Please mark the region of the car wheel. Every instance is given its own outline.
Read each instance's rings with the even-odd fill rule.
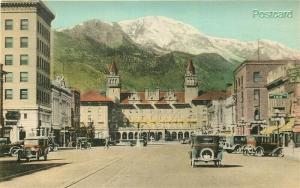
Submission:
[[[195,161],[194,160],[190,161],[192,162],[192,168],[195,168]]]
[[[18,147],[14,147],[10,149],[10,155],[14,157],[18,156],[17,155],[18,149],[21,149]]]
[[[30,159],[28,158],[26,158],[26,162],[30,162]]]
[[[264,155],[264,150],[262,148],[258,147],[257,149],[256,147],[255,155],[261,157]]]
[[[45,154],[44,157],[44,161],[48,160],[47,159],[47,154]]]
[[[284,157],[284,154],[282,149],[279,149],[278,153],[278,157]]]
[[[235,152],[240,153],[241,151],[241,146],[236,146],[235,151]]]

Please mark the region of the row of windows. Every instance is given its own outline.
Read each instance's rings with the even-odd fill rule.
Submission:
[[[37,93],[37,101],[44,103],[45,103],[49,104],[50,102],[50,94],[40,90],[38,90]]]
[[[42,23],[38,22],[37,25],[37,29],[38,33],[42,35],[49,43],[50,41],[50,33]]]
[[[6,100],[10,100],[13,99],[13,89],[5,89],[5,98]],[[20,99],[28,99],[28,89],[20,89]]]
[[[260,82],[262,78],[260,72],[253,72],[253,82],[255,83]],[[236,81],[236,86],[241,87],[243,87],[243,81],[244,83],[243,78],[243,76],[239,77],[241,78],[236,79],[235,83]]]
[[[43,58],[39,56],[37,56],[37,67],[47,73],[50,74],[50,64]]]
[[[48,89],[51,87],[50,83],[50,79],[42,74],[38,73],[37,74],[37,83],[40,87],[41,86],[45,88],[49,88]]]
[[[28,19],[21,19],[20,22],[20,30],[28,30],[29,28],[29,23]],[[14,26],[14,22],[13,19],[6,19],[5,22],[5,30],[13,30]]]
[[[258,89],[254,89],[253,91],[253,95],[254,99],[253,97],[254,100],[259,100],[260,98],[260,90]],[[244,96],[243,97],[244,94],[242,90],[241,93],[241,102],[243,102]]]
[[[50,49],[47,44],[45,44],[42,40],[38,39],[37,40],[37,48],[44,56],[49,57],[50,57]]]
[[[14,56],[12,54],[8,54],[6,55],[5,56],[5,60],[4,58],[5,65],[13,65],[14,63]],[[28,65],[29,59],[29,58],[28,54],[20,54],[20,60],[19,64],[22,65]]]
[[[22,82],[28,82],[28,72],[20,72],[20,77],[19,81]],[[5,77],[5,82],[9,83],[13,82],[13,73],[11,72],[7,72],[6,76]]]
[[[5,37],[5,48],[13,48],[14,44],[14,38],[12,37]],[[20,37],[20,48],[28,48],[28,37]]]

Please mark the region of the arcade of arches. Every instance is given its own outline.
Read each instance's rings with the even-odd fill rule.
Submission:
[[[117,140],[124,140],[137,139],[138,137],[138,133],[140,133],[140,138],[145,138],[148,140],[150,140],[152,138],[157,141],[159,140],[163,140],[170,141],[180,140],[184,138],[189,138],[190,136],[194,131],[192,130],[172,130],[160,129],[156,130],[150,129],[141,129],[140,131],[136,129],[132,130],[123,130],[112,133],[112,137],[113,137]]]

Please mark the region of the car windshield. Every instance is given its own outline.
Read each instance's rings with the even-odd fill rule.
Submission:
[[[24,144],[25,142],[25,145],[38,145],[38,140],[25,140]]]
[[[242,142],[246,141],[246,137],[242,136],[235,136],[234,138],[234,142],[237,142],[242,141]]]
[[[194,143],[214,143],[215,139],[215,137],[200,136],[196,136],[198,137],[194,137]]]

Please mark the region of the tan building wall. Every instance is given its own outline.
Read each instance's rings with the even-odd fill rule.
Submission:
[[[36,1],[19,1],[15,2],[9,1],[1,1],[1,54],[0,52],[1,61],[4,65],[4,69],[13,74],[13,81],[4,83],[4,95],[6,89],[13,89],[13,99],[4,99],[4,107],[5,113],[9,111],[19,111],[21,114],[21,118],[17,123],[16,131],[22,130],[26,132],[26,134],[36,134],[36,130],[40,125],[40,133],[46,135],[49,133],[51,125],[51,114],[50,97],[51,93],[50,84],[50,38],[51,22],[54,18],[54,16],[51,12],[42,2]],[[10,48],[5,48],[5,37],[13,37],[13,46]],[[21,37],[28,37],[28,47],[22,48],[20,46]],[[20,59],[21,55],[28,55],[28,65],[20,65]],[[28,93],[28,99],[20,99],[20,89],[27,89]],[[20,82],[20,76],[21,72],[27,72],[28,76],[28,80],[25,82]],[[28,20],[28,26],[26,30],[21,30],[21,20],[25,19]],[[6,64],[5,59],[6,55],[13,55],[13,60],[12,65]],[[12,29],[7,30],[5,26],[7,20],[12,20]],[[43,59],[43,63],[38,60],[41,56]],[[43,25],[43,29],[39,28],[39,23]],[[39,40],[43,41],[42,45],[38,42]],[[14,140],[19,140],[18,136]],[[44,76],[42,78],[39,74]],[[17,133],[13,135],[19,135]]]
[[[94,127],[95,131],[95,138],[105,138],[109,136],[108,118],[109,114],[108,107],[107,105],[99,106],[92,106],[81,104],[80,109],[80,120],[83,125],[87,127],[90,125],[91,125]]]

